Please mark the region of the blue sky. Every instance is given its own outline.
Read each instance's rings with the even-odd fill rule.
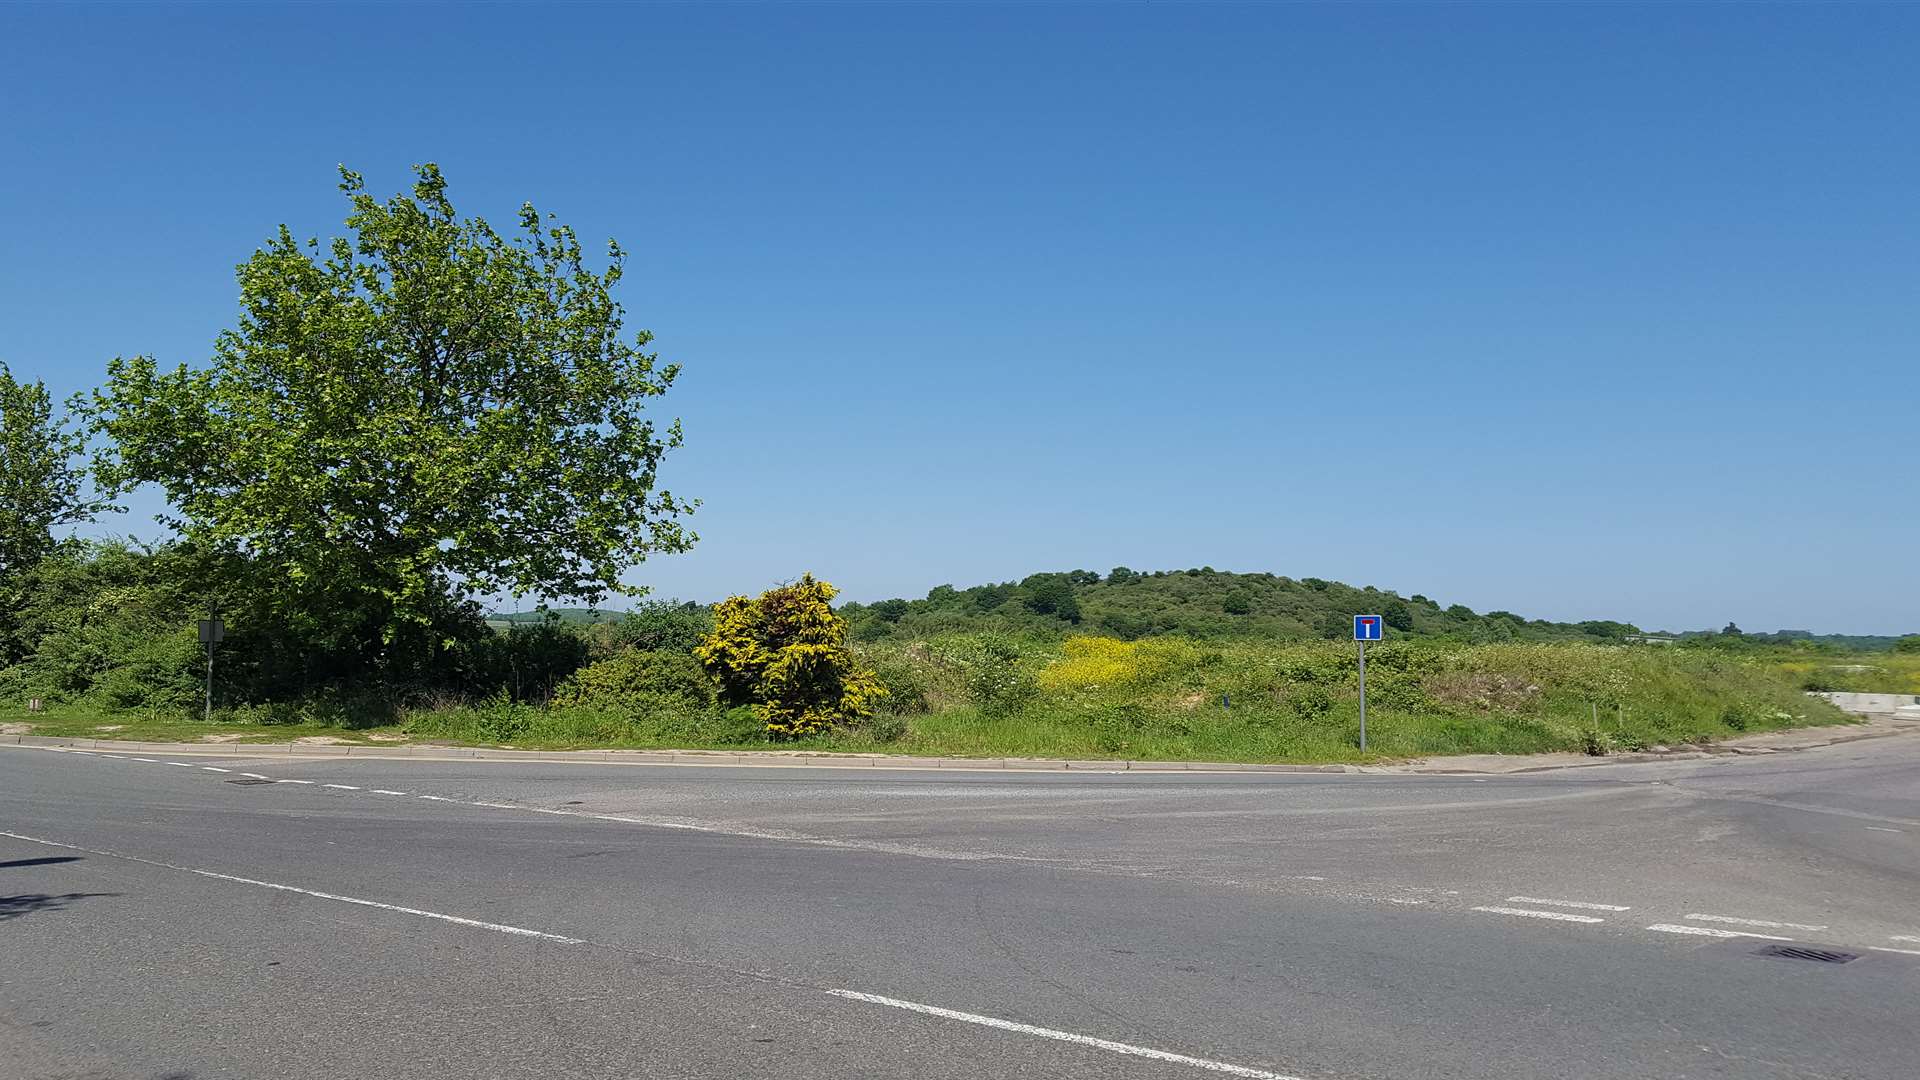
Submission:
[[[0,10],[0,359],[64,392],[91,385],[117,353],[199,363],[236,310],[232,268],[284,221],[302,235],[340,232],[335,163],[348,163],[381,194],[405,187],[412,162],[439,162],[462,209],[505,222],[524,199],[634,253],[622,299],[686,375],[665,406],[685,419],[689,443],[664,469],[672,490],[703,499],[696,552],[646,563],[634,576],[666,595],[710,599],[815,571],[864,600],[1061,569],[1212,567],[1328,577],[1539,617],[1882,633],[1920,630],[1915,401],[1920,398],[1920,146],[1911,133],[1920,86],[1920,9],[1890,5],[839,6],[8,6]],[[112,528],[140,528],[150,503]]]

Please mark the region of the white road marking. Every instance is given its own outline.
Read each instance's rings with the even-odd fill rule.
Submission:
[[[1692,913],[1685,916],[1686,919],[1740,925],[1780,929],[1784,928],[1811,931],[1819,931],[1828,929],[1827,925],[1814,925],[1707,914]]]
[[[225,768],[208,766],[199,767],[206,771],[212,771],[224,773],[231,772],[231,770]]]
[[[157,759],[152,759],[141,757],[132,757],[131,760],[147,763],[158,763]]]
[[[261,774],[256,774],[248,772],[243,772],[239,775],[249,778],[263,780],[269,780],[270,778]]]
[[[192,763],[188,763],[168,761],[167,764],[179,767],[190,767],[188,768],[197,767]]]
[[[273,782],[283,784],[291,784],[312,785],[316,782],[310,780],[288,779],[278,779]]]
[[[1627,906],[1578,901],[1538,898],[1522,896],[1511,896],[1506,898],[1506,903],[1516,903],[1539,904],[1580,909],[1622,912],[1632,909]]]
[[[1647,930],[1681,934],[1722,938],[1755,938],[1780,941],[1791,941],[1791,938],[1774,935],[1725,930],[1715,928],[1669,924],[1657,924],[1646,927]]]
[[[1117,1042],[1109,1040],[877,995],[830,988],[826,993],[835,996],[1018,1033],[1033,1035],[1111,1052],[1258,1080],[1300,1080],[1300,1078],[1258,1069]]]
[[[1890,940],[1905,942],[1911,942],[1920,943],[1920,936],[1904,935],[1891,935]]]
[[[1865,828],[1871,831],[1880,831],[1894,833],[1902,833],[1903,830],[1888,827],[1878,826],[1866,826]]]
[[[79,754],[88,756],[92,756],[94,752],[74,749],[76,750],[67,751],[75,754]]]
[[[405,792],[383,789],[369,789],[370,793],[374,793],[393,796],[404,796],[409,794]]]
[[[584,940],[530,929],[472,919],[365,899],[330,893],[153,860],[111,851],[88,848],[0,830],[0,836],[93,855],[119,859],[225,881],[299,894],[322,899],[374,908],[508,934],[531,937],[568,944],[585,944]]]
[[[444,797],[433,795],[422,794],[415,796],[416,798],[435,801],[446,801],[450,802],[455,801]]]
[[[1474,911],[1590,924],[1605,922],[1603,918],[1562,912],[1495,906],[1472,907]]]
[[[332,783],[328,783],[320,786],[334,789],[347,790],[362,790],[357,786]]]
[[[1909,955],[1920,956],[1920,950],[1904,949],[1885,947],[1870,946],[1869,948],[1875,951],[1879,951]]]

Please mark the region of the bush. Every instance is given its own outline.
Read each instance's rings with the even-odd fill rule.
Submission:
[[[932,646],[936,658],[960,670],[967,698],[987,716],[1003,717],[1019,713],[1039,694],[1039,687],[1033,674],[1026,667],[1020,646],[1013,638],[1003,634],[981,633],[946,639]]]
[[[665,651],[629,651],[579,669],[556,692],[552,701],[556,707],[608,709],[632,716],[677,709],[706,710],[714,704],[715,690],[703,667],[690,654]]]
[[[713,618],[711,609],[697,604],[660,600],[643,602],[615,625],[615,640],[619,645],[641,651],[663,651],[689,653],[712,631]]]
[[[755,706],[771,738],[793,738],[821,733],[837,725],[867,717],[887,692],[871,672],[859,667],[846,643],[846,620],[831,609],[834,587],[807,574],[799,582],[763,593],[757,600],[737,595],[714,607],[714,630],[693,652],[719,685],[727,704]]]

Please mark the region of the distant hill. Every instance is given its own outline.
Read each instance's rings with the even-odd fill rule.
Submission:
[[[1291,578],[1272,574],[1223,572],[1207,567],[1186,570],[1138,572],[1121,566],[1104,575],[1086,570],[1036,574],[1022,580],[961,589],[940,585],[921,600],[893,599],[867,604],[850,603],[841,607],[859,640],[912,637],[970,629],[1078,630],[1129,638],[1174,633],[1205,638],[1351,638],[1351,617],[1356,613],[1381,614],[1393,634],[1481,641],[1621,641],[1640,632],[1631,624],[1608,621],[1558,623],[1501,611],[1478,613],[1461,604],[1443,605],[1428,598],[1314,578]]]
[[[485,618],[488,625],[499,629],[518,624],[539,623],[544,621],[551,615],[563,623],[582,624],[601,622],[616,622],[626,617],[627,612],[618,610],[574,608],[555,608],[547,612],[539,611],[504,613],[489,613]]]

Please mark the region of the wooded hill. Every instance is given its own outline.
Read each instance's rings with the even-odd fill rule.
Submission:
[[[958,589],[943,584],[919,600],[891,599],[868,604],[848,603],[841,608],[858,640],[911,639],[959,630],[990,629],[1096,633],[1130,639],[1171,633],[1201,638],[1350,639],[1353,614],[1380,614],[1392,633],[1476,641],[1621,641],[1640,632],[1631,624],[1609,621],[1557,623],[1502,611],[1478,613],[1460,604],[1445,606],[1422,595],[1402,597],[1393,592],[1320,579],[1218,571],[1211,568],[1142,572],[1119,566],[1105,575],[1085,570],[1035,574],[1023,580]]]

